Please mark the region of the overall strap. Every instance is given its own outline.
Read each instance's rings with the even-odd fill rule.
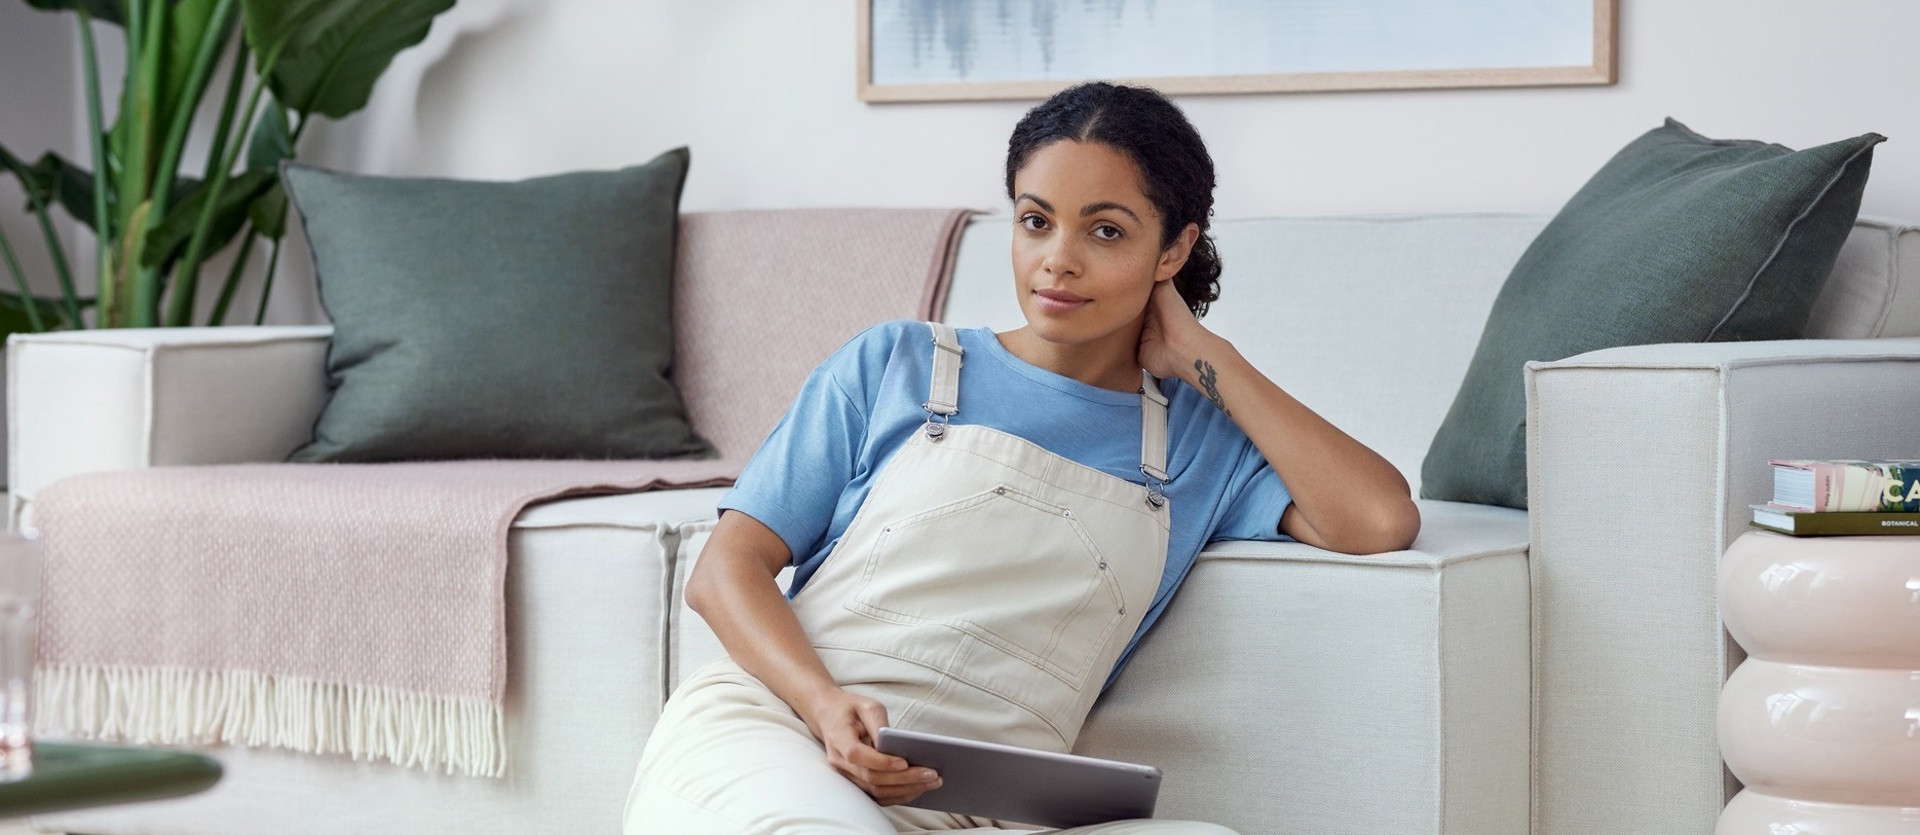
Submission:
[[[1156,508],[1164,506],[1166,502],[1164,488],[1172,480],[1166,469],[1168,436],[1168,399],[1161,390],[1158,381],[1143,368],[1141,394],[1142,420],[1141,471],[1147,480],[1149,504]]]
[[[959,343],[954,329],[945,323],[929,322],[932,332],[932,341],[934,345],[930,396],[922,406],[929,414],[925,429],[930,439],[936,441],[943,437],[948,420],[958,412],[959,372],[962,365],[964,352]]]

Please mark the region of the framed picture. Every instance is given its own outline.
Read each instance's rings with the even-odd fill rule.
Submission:
[[[869,102],[1042,98],[1081,80],[1102,79],[1149,84],[1169,94],[1189,94],[1614,84],[1617,0],[859,0],[858,97]]]

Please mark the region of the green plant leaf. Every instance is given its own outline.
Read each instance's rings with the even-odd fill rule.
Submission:
[[[27,195],[26,211],[32,211],[35,201],[48,204],[60,202],[56,192],[61,184],[56,161],[50,160],[51,154],[44,155],[39,162],[29,165],[0,145],[0,173],[12,173],[20,182]],[[90,192],[86,206],[90,213]],[[88,181],[84,187],[91,189]]]
[[[0,344],[4,343],[5,337],[15,333],[28,333],[35,332],[31,325],[31,318],[27,312],[27,303],[25,297],[13,292],[0,292]],[[69,329],[78,326],[67,314],[67,309],[62,299],[36,296],[32,302],[48,330]],[[93,298],[80,299],[80,308],[92,307]]]
[[[375,83],[397,54],[425,39],[434,17],[452,7],[455,0],[241,0],[247,39],[263,63],[274,58],[269,81],[276,98],[302,117],[315,113],[338,119],[366,106]]]
[[[125,6],[121,0],[26,0],[29,6],[46,11],[75,11],[84,7],[96,20],[125,26]]]
[[[286,110],[278,101],[269,101],[263,111],[252,134],[247,155],[247,167],[273,170],[277,171],[280,162],[294,157],[290,126]]]
[[[74,164],[54,153],[48,151],[34,165],[25,167],[27,187],[36,189],[43,200],[60,206],[72,217],[91,229],[94,225],[93,185],[91,172]]]
[[[214,14],[219,0],[178,0],[169,9],[167,14],[163,60],[156,114],[161,119],[177,119],[182,112],[190,122],[194,110],[181,111],[182,100],[190,95],[197,100],[204,91],[191,89],[192,73],[197,56],[206,38],[222,39],[231,35],[231,28],[215,26]],[[160,136],[165,136],[167,132],[164,128],[156,132]]]
[[[50,207],[55,204],[54,195],[58,187],[58,178],[52,170],[40,165],[28,166],[4,147],[0,147],[0,172],[10,172],[20,181],[26,194],[26,211],[36,216],[57,278],[60,283],[72,319],[79,320],[79,309],[71,304],[75,297],[75,285],[70,261],[52,222]],[[6,256],[11,271],[18,273],[18,265],[12,262],[13,254],[7,251]],[[6,241],[0,240],[0,249],[9,249]]]
[[[70,216],[91,230],[94,224],[92,172],[52,152],[47,152],[30,168],[35,186],[45,189],[40,193],[62,207]],[[182,177],[175,180],[171,202],[175,204],[200,187],[201,183],[198,179]],[[117,197],[112,189],[108,189],[109,208]]]
[[[275,180],[271,187],[250,205],[249,215],[255,229],[268,238],[276,240],[284,235],[287,205],[287,197],[277,174],[281,161],[294,159],[294,153],[289,122],[285,108],[278,101],[271,101],[265,107],[252,134],[247,156],[248,169],[261,169],[276,172]]]
[[[34,194],[38,194],[43,202],[48,197],[50,190],[46,179],[36,167],[27,165],[18,157],[9,151],[4,145],[0,145],[0,174],[12,174],[19,180],[23,188],[29,192],[27,210],[31,211]]]
[[[288,205],[287,196],[282,183],[276,178],[269,189],[250,205],[249,216],[254,228],[262,235],[277,242],[285,233]]]
[[[248,219],[251,205],[277,183],[277,171],[252,168],[228,180],[216,204],[205,252],[217,252],[235,237]],[[149,267],[164,265],[181,256],[193,233],[207,199],[207,188],[197,187],[176,202],[166,216],[149,232],[140,263]]]

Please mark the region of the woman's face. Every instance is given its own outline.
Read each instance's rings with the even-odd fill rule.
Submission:
[[[1016,227],[1011,248],[1018,300],[1031,330],[1043,340],[1060,345],[1082,345],[1137,338],[1138,328],[1155,283],[1171,278],[1185,259],[1161,250],[1161,217],[1143,193],[1138,169],[1125,155],[1103,144],[1060,140],[1032,154],[1014,177]]]

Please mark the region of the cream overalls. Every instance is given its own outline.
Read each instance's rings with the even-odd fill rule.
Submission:
[[[981,426],[948,424],[957,407],[962,350],[951,327],[934,323],[933,379],[928,422],[888,462],[838,545],[791,605],[837,684],[885,704],[890,725],[1061,752],[1069,751],[1106,678],[1138,627],[1157,589],[1166,558],[1169,512],[1164,494],[1167,431],[1166,398],[1143,371],[1142,486],[1079,464],[1012,435]],[[820,744],[786,702],[727,658],[693,672],[669,701],[642,758],[626,812],[627,835],[657,835],[945,832],[1027,828],[978,818],[902,807],[883,808],[829,765]],[[1213,825],[1154,820],[1075,828],[1073,833],[1228,833]]]

